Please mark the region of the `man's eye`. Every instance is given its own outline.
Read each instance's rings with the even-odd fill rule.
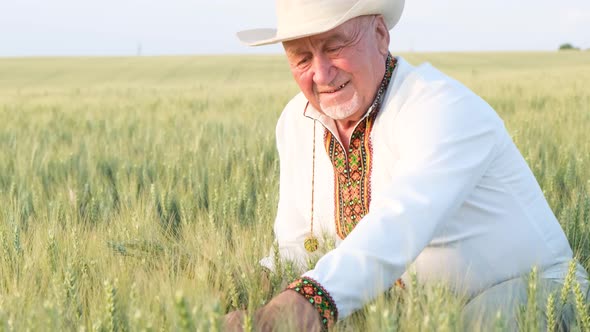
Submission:
[[[330,53],[337,53],[341,51],[342,50],[342,46],[337,46],[339,47],[333,47],[328,49],[327,52]]]
[[[307,58],[304,58],[297,63],[298,68],[299,67],[304,66],[309,62],[309,58],[305,57]]]

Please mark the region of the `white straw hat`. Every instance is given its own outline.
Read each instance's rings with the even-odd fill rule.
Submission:
[[[404,5],[404,0],[276,0],[277,29],[256,29],[240,31],[237,35],[241,42],[251,46],[256,46],[276,43],[317,34],[330,30],[355,17],[366,15],[374,15],[379,14],[383,16],[388,29],[392,29],[398,22],[402,13]]]

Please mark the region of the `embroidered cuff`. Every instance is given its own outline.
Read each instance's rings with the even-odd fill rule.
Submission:
[[[303,277],[296,280],[290,284],[287,288],[296,291],[307,299],[316,308],[319,313],[323,329],[326,330],[330,327],[332,327],[337,320],[338,312],[334,301],[328,292],[316,281],[308,277]]]

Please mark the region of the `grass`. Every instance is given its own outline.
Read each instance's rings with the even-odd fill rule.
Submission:
[[[269,288],[263,286],[257,261],[273,246],[272,227],[278,192],[278,163],[274,139],[274,125],[285,103],[298,91],[281,56],[224,56],[212,57],[47,58],[0,58],[0,285],[0,330],[88,330],[105,331],[142,330],[221,330],[219,318],[229,310],[244,308],[254,310],[282,290],[282,285],[298,273],[287,266],[271,277]],[[590,52],[555,53],[405,54],[406,59],[415,64],[428,61],[470,87],[497,109],[534,172],[583,266],[590,267],[590,88]],[[441,286],[417,286],[405,294],[395,290],[374,301],[363,310],[338,324],[339,330],[454,330],[458,327],[461,302]],[[578,330],[589,327],[588,305],[583,298],[576,301]],[[530,303],[522,325],[532,330],[538,318],[532,306],[545,307],[546,303]],[[574,284],[566,292],[577,295]],[[551,301],[560,302],[558,294]]]

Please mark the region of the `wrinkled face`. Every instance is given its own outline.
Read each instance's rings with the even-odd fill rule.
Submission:
[[[293,76],[299,87],[311,104],[329,117],[335,120],[353,121],[360,119],[370,106],[373,100],[385,72],[385,61],[388,53],[389,39],[389,32],[381,15],[375,16],[363,16],[354,18],[331,30],[320,34],[289,41],[283,43]]]

